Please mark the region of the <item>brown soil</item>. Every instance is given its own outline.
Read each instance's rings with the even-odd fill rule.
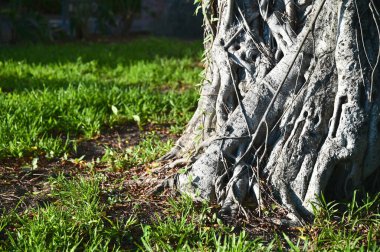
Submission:
[[[11,158],[0,160],[0,211],[7,212],[14,210],[17,206],[17,211],[21,211],[29,207],[34,207],[49,202],[49,196],[50,189],[49,178],[57,176],[62,173],[69,178],[79,175],[85,176],[90,175],[91,171],[85,166],[86,162],[100,158],[104,155],[106,148],[123,149],[139,144],[144,133],[155,131],[160,136],[161,140],[165,141],[171,138],[175,139],[177,136],[169,134],[169,125],[146,125],[142,131],[136,125],[130,124],[129,125],[117,126],[111,129],[106,129],[98,136],[89,140],[79,140],[77,147],[77,152],[70,155],[73,159],[77,158],[78,162],[60,159],[49,159],[43,156],[38,157],[37,169],[33,169],[32,164],[33,157],[19,158]],[[121,171],[110,171],[105,164],[96,164],[95,170],[104,174],[109,180],[107,191],[111,190],[114,184],[120,186],[120,183],[115,183],[116,180],[121,181],[128,180],[149,168],[151,164],[145,166],[135,167]],[[84,155],[83,159],[78,159]],[[106,188],[108,185],[102,185]]]

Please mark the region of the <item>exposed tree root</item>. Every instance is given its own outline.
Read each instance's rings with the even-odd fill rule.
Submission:
[[[197,110],[183,135],[174,148],[162,159],[185,158],[175,162],[189,161],[187,173],[177,175],[175,183],[178,189],[201,199],[215,200],[222,206],[221,215],[233,215],[244,212],[244,205],[262,208],[262,187],[270,185],[277,201],[289,211],[288,224],[299,225],[311,217],[312,205],[323,191],[332,199],[349,198],[356,189],[367,188],[365,181],[380,169],[380,162],[377,156],[380,152],[379,85],[379,23],[378,6],[369,0],[358,3],[354,0],[334,1],[321,0],[317,1],[297,0],[271,1],[227,0],[223,1],[206,1],[203,7],[206,35],[214,40],[206,42],[208,59],[206,76]],[[362,12],[373,12],[371,18],[363,18]]]

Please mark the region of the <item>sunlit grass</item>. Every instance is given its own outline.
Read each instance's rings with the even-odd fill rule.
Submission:
[[[0,47],[0,157],[10,156],[43,155],[50,157],[58,157],[68,150],[71,140],[81,137],[89,138],[98,134],[103,128],[134,121],[140,125],[148,122],[161,124],[166,123],[183,126],[190,117],[195,108],[198,92],[196,86],[199,82],[201,69],[199,65],[201,50],[201,42],[183,42],[152,38],[138,40],[126,43],[108,44],[71,44],[43,46],[39,45],[32,45],[12,47]]]
[[[133,167],[133,166],[146,164],[158,159],[170,150],[174,143],[172,140],[160,141],[159,136],[155,132],[151,132],[146,134],[139,144],[130,147],[125,149],[120,149],[106,148],[105,153],[102,158],[101,161],[105,163],[113,169],[118,170],[122,169],[126,167]]]
[[[54,201],[35,209],[30,209],[22,214],[13,213],[1,217],[0,221],[3,225],[0,229],[0,233],[3,232],[6,240],[0,241],[0,249],[3,251],[75,251],[79,250],[84,251],[117,251],[121,243],[132,239],[130,232],[130,228],[136,224],[132,216],[123,223],[117,222],[113,222],[104,215],[104,206],[99,203],[99,178],[86,179],[82,177],[72,181],[65,179],[62,175],[57,178],[50,181],[51,187],[53,187],[51,195]]]
[[[372,197],[367,196],[361,204],[352,202],[340,205],[347,208],[338,214],[337,204],[327,203],[322,199],[318,203],[319,207],[315,209],[315,220],[313,225],[296,228],[300,231],[292,233],[293,238],[282,232],[275,234],[273,239],[267,240],[263,237],[254,237],[244,230],[238,231],[222,223],[207,203],[195,204],[191,198],[187,196],[169,200],[168,208],[163,212],[154,213],[152,222],[148,224],[141,224],[133,214],[124,217],[124,221],[113,221],[108,218],[105,211],[107,205],[99,201],[100,183],[104,178],[99,174],[88,178],[80,177],[69,181],[62,175],[50,180],[51,194],[51,202],[36,209],[29,209],[21,214],[14,212],[0,217],[0,237],[4,238],[0,243],[0,249],[6,251],[72,251],[76,250],[95,251],[115,251],[129,249],[145,251],[295,251],[379,251],[380,236],[379,195]],[[140,229],[138,236],[132,234]]]
[[[143,226],[143,234],[141,241],[140,249],[144,251],[237,251],[261,251],[273,249],[273,245],[266,246],[260,238],[253,239],[244,232],[234,232],[233,228],[226,226],[211,212],[211,209],[206,202],[200,206],[196,206],[191,198],[187,196],[183,196],[180,200],[170,200],[170,206],[165,215],[165,217],[157,216],[156,224]]]

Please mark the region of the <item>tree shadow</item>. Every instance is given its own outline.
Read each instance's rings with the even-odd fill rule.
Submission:
[[[47,88],[52,90],[56,90],[62,88],[66,89],[70,86],[72,87],[76,87],[81,84],[86,85],[91,84],[84,82],[71,82],[66,79],[50,78],[40,78],[42,77],[37,78],[24,76],[21,77],[9,75],[9,76],[0,76],[0,84],[1,92],[6,93],[17,92],[21,92],[35,90],[43,90]]]
[[[112,71],[118,68],[121,72],[125,68],[142,62],[148,63],[162,59],[173,59],[194,58],[199,59],[202,51],[202,45],[200,41],[183,41],[170,39],[144,38],[122,43],[107,43],[103,42],[99,43],[91,43],[87,42],[45,45],[40,44],[28,45],[0,46],[0,64],[10,62],[13,64],[21,63],[34,70],[37,65],[40,72],[34,75],[33,72],[28,69],[21,73],[16,70],[12,70],[8,72],[5,68],[0,73],[0,87],[3,92],[8,92],[32,90],[41,90],[47,87],[52,89],[63,88],[70,86],[85,85],[99,81],[98,80],[83,78],[88,73],[92,74],[101,69],[104,71]],[[61,69],[60,73],[51,72],[46,74],[43,73],[45,67],[51,71],[55,69]],[[75,74],[69,71],[76,71],[76,65],[79,69]],[[107,76],[106,81],[113,82]],[[67,67],[68,64],[73,64],[73,66]]]
[[[151,37],[133,40],[125,43],[120,42],[114,43],[101,42],[97,43],[87,42],[82,42],[59,44],[37,44],[5,46],[0,46],[0,61],[7,61],[11,60],[16,61],[24,61],[30,64],[40,64],[40,65],[73,63],[79,60],[84,63],[93,61],[97,62],[99,66],[106,67],[115,67],[120,64],[125,65],[133,64],[139,61],[151,61],[157,58],[169,58],[180,59],[186,57],[193,58],[198,57],[202,49],[202,45],[201,41],[183,41],[174,39],[156,38]]]

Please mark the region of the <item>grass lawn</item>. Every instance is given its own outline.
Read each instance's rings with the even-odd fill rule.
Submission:
[[[315,224],[292,229],[281,225],[277,220],[285,213],[274,203],[270,209],[262,209],[260,218],[255,210],[233,221],[233,226],[228,220],[222,221],[216,215],[218,207],[191,201],[188,197],[175,195],[172,191],[165,190],[159,193],[155,189],[160,180],[173,176],[178,170],[160,168],[165,164],[154,161],[170,149],[194,111],[199,94],[202,50],[201,42],[189,42],[152,38],[139,38],[128,42],[102,43],[77,43],[54,45],[21,45],[0,47],[0,212],[0,251],[200,251],[335,250],[363,250],[380,251],[380,194],[340,204],[328,203],[321,199],[315,213]]]
[[[99,134],[103,128],[135,121],[142,125],[147,123],[160,124],[171,124],[176,134],[190,117],[198,95],[194,83],[199,83],[201,47],[200,43],[182,43],[173,41],[153,39],[144,39],[138,41],[122,44],[74,44],[45,46],[37,45],[0,48],[0,157],[14,157],[31,156],[43,153],[51,157],[58,157],[68,150],[71,141],[83,137],[90,138]]]

